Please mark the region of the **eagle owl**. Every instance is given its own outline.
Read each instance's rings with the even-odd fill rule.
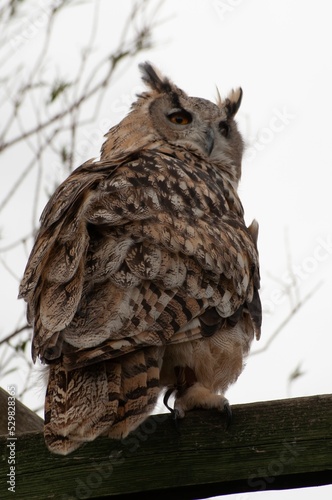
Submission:
[[[48,365],[48,383],[45,402],[45,441],[51,451],[65,455],[100,435],[121,439],[140,425],[152,411],[161,392],[175,391],[174,414],[181,419],[188,410],[198,407],[231,411],[224,393],[241,372],[253,338],[259,338],[261,318],[257,240],[258,227],[256,220],[247,228],[237,188],[240,179],[243,142],[234,119],[241,102],[242,89],[234,90],[224,99],[218,98],[216,104],[204,99],[189,96],[146,62],[140,66],[147,90],[137,97],[128,115],[108,132],[98,160],[89,160],[74,171],[56,190],[42,213],[41,225],[20,286],[20,296],[26,300],[28,321],[33,326],[32,357]]]

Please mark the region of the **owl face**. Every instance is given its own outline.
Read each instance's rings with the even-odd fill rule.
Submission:
[[[190,97],[167,78],[162,76],[148,63],[141,64],[142,78],[149,90],[138,96],[137,100],[133,103],[130,113],[117,125],[110,130],[106,136],[108,140],[103,144],[101,159],[113,159],[119,161],[124,153],[132,153],[146,149],[158,149],[168,145],[193,153],[201,159],[215,165],[228,175],[236,185],[241,177],[241,163],[243,151],[243,142],[234,118],[240,106],[242,95],[242,89],[233,90],[223,101],[219,95],[216,104],[202,98]]]
[[[243,150],[243,142],[234,120],[234,109],[227,100],[217,105],[205,99],[170,93],[161,96],[150,104],[150,114],[154,129],[163,140],[174,146],[183,148],[190,151],[212,163],[220,164],[231,163],[239,168],[240,167]],[[237,100],[237,110],[243,92],[238,91]]]

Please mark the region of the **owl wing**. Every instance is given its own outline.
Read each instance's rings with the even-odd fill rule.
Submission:
[[[258,336],[260,317],[258,293],[259,278],[256,247],[251,234],[244,224],[241,206],[235,195],[225,194],[224,180],[214,171],[206,171],[195,161],[149,151],[116,165],[106,161],[87,162],[74,172],[58,189],[50,200],[41,217],[41,226],[20,287],[20,294],[28,303],[28,316],[34,327],[33,357],[39,356],[47,362],[57,358],[63,353],[66,368],[82,366],[128,353],[145,346],[153,346],[189,340],[211,334],[226,319],[235,320],[237,311],[245,304],[252,312],[253,323]]]

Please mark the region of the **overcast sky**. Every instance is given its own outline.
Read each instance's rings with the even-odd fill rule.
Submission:
[[[332,292],[331,172],[332,168],[331,126],[332,98],[332,38],[331,21],[332,7],[330,1],[248,0],[207,1],[203,0],[166,0],[159,16],[167,19],[155,33],[155,47],[142,58],[150,60],[189,94],[215,100],[217,86],[223,96],[233,87],[241,86],[244,94],[238,121],[247,146],[243,164],[243,175],[240,192],[248,223],[255,217],[260,223],[259,246],[262,270],[262,296],[265,312],[261,341],[252,350],[262,348],[289,313],[291,305],[284,288],[296,277],[298,301],[320,285],[315,293],[284,328],[266,352],[251,357],[244,372],[228,394],[231,404],[318,394],[331,392],[332,369],[331,356],[332,338],[329,320]],[[102,110],[96,122],[80,132],[82,139],[93,136],[83,161],[98,154],[106,124],[116,124],[124,115],[130,102],[142,87],[137,66],[141,56],[123,74],[109,91]],[[92,9],[89,2],[82,6],[65,10],[58,20],[57,38],[50,48],[50,56],[63,74],[70,74],[72,64],[80,47],[84,46],[84,33],[89,31]],[[20,192],[20,197],[1,214],[2,246],[16,240],[31,213],[30,178]],[[119,3],[103,1],[100,6],[97,46],[100,52],[116,45],[121,25],[128,11],[129,2],[120,8]],[[8,331],[7,325],[15,325],[22,312],[16,301],[17,284],[8,271],[1,266],[1,302],[4,306],[0,335]],[[313,491],[259,493],[235,495],[235,499],[308,498],[326,499],[331,497],[332,487],[326,487]],[[1,199],[20,173],[24,160],[16,152],[1,165]],[[35,34],[13,55],[13,59],[33,57],[42,40],[44,28],[41,23]],[[6,255],[6,262],[19,277],[23,272],[27,255]],[[288,378],[298,365],[304,374],[289,385]],[[50,164],[49,178],[56,179],[63,174]],[[33,17],[28,17],[29,22],[35,22],[41,2]]]

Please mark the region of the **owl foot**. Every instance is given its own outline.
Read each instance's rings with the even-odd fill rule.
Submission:
[[[215,408],[226,413],[226,424],[228,428],[232,420],[232,412],[228,401],[223,394],[215,394],[198,382],[197,382],[190,387],[180,396],[176,398],[173,411],[176,413],[177,418],[184,418],[186,411],[198,408],[210,409]]]

